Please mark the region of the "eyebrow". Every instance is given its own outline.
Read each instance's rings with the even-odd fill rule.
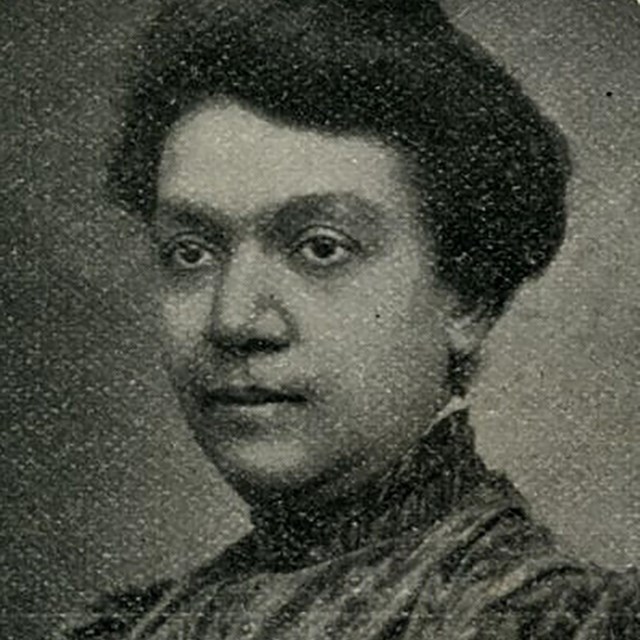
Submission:
[[[384,211],[383,206],[350,192],[310,194],[293,198],[270,212],[271,225],[276,232],[285,232],[288,225],[299,226],[310,224],[320,215],[328,222],[341,223],[366,227],[373,224],[379,226]]]
[[[346,225],[363,230],[381,232],[384,228],[383,219],[386,208],[381,204],[373,202],[350,191],[343,192],[313,193],[294,197],[281,204],[265,208],[257,214],[256,227],[262,233],[284,238],[291,232],[298,232],[300,228],[318,222],[340,225]],[[167,214],[172,224],[200,233],[205,237],[227,240],[236,233],[237,227],[233,216],[212,205],[205,205],[181,199],[172,199],[158,204],[158,210]]]
[[[158,204],[156,211],[156,220],[158,211],[164,213],[168,220],[173,224],[199,232],[205,235],[225,235],[229,233],[222,222],[224,215],[222,211],[209,205],[203,206],[186,200],[176,199]]]

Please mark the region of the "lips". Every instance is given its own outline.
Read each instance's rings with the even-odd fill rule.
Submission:
[[[301,404],[308,400],[303,394],[293,391],[256,386],[246,386],[242,387],[223,387],[208,391],[202,399],[207,406],[227,406],[231,407],[256,406],[285,403]]]

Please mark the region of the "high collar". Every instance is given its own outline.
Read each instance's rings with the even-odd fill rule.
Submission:
[[[253,510],[251,514],[254,530],[251,537],[263,562],[274,569],[308,565],[328,560],[412,531],[419,532],[446,515],[469,490],[479,483],[486,470],[475,452],[473,432],[468,423],[468,410],[462,410],[449,415],[435,424],[385,475],[370,482],[354,495],[320,503],[309,496],[281,496]]]

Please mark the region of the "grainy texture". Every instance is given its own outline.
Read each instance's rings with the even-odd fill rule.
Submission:
[[[2,318],[3,458],[4,521],[2,550],[8,567],[2,585],[4,637],[37,637],[54,615],[93,598],[98,591],[169,575],[211,556],[247,528],[240,505],[208,466],[186,432],[162,373],[149,321],[144,249],[132,220],[107,208],[101,191],[106,144],[116,114],[111,104],[119,57],[136,26],[150,14],[153,2],[64,2],[4,3],[2,24],[3,78],[3,213],[0,222]],[[570,230],[562,254],[542,281],[525,289],[492,335],[473,413],[480,447],[490,465],[506,469],[545,520],[564,536],[568,547],[599,562],[620,567],[640,560],[637,415],[639,411],[640,221],[638,214],[638,66],[636,50],[640,30],[637,4],[630,0],[511,2],[499,0],[446,2],[455,22],[504,60],[547,114],[556,119],[571,141],[576,167],[571,189]]]
[[[382,482],[376,482],[354,500],[346,500],[318,512],[312,502],[305,511],[279,507],[252,516],[257,529],[224,552],[220,557],[183,579],[105,599],[64,637],[68,640],[142,640],[223,638],[393,640],[509,640],[516,638],[632,639],[640,633],[638,573],[613,574],[570,559],[558,551],[548,530],[532,523],[525,503],[504,477],[487,471],[475,453],[465,411],[440,422]]]

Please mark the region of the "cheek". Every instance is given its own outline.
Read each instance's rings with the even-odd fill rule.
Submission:
[[[208,289],[203,288],[190,292],[164,292],[160,301],[161,314],[165,339],[165,350],[170,362],[175,365],[184,364],[194,358],[207,333],[211,315],[213,293]]]
[[[361,367],[379,367],[382,359],[398,362],[411,358],[414,366],[420,366],[420,358],[440,360],[446,349],[447,337],[445,327],[449,312],[449,300],[435,285],[429,275],[429,268],[416,258],[396,254],[359,276],[338,292],[334,291],[308,305],[299,316],[306,318],[307,334],[320,344],[321,353],[332,353],[345,365],[349,364],[346,353]]]
[[[369,403],[381,405],[387,404],[402,406],[418,402],[423,406],[438,402],[439,391],[446,378],[448,355],[444,332],[440,323],[432,318],[423,319],[420,324],[413,316],[396,313],[385,316],[383,311],[377,324],[361,331],[353,349],[348,353],[359,365],[352,370],[344,370],[354,384],[363,385]]]
[[[411,276],[419,272],[416,267],[403,269],[402,260],[383,273],[378,272],[350,287],[334,298],[328,297],[306,314],[308,320],[307,335],[312,336],[307,351],[309,369],[322,377],[341,406],[357,412],[396,413],[403,415],[413,407],[420,412],[429,412],[431,407],[439,405],[447,374],[448,352],[446,327],[447,309],[446,300],[427,282],[417,282]]]

